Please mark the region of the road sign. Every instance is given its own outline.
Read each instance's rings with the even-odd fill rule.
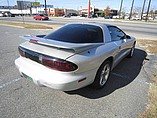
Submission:
[[[27,9],[31,7],[31,2],[27,1],[17,1],[18,8],[19,10],[23,10]]]
[[[35,7],[39,7],[40,6],[40,2],[34,2],[33,5]]]

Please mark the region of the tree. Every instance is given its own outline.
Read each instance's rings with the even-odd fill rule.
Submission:
[[[105,16],[109,16],[110,14],[110,7],[108,5],[105,10]]]
[[[133,16],[138,16],[139,17],[140,16],[141,8],[142,7],[139,7],[135,6],[132,13]]]
[[[141,21],[143,18],[143,11],[144,13],[145,4],[146,0],[144,0],[142,9],[141,14]]]
[[[132,12],[134,4],[134,0],[132,0],[132,4],[130,12],[129,20],[130,20],[132,16]]]
[[[147,16],[146,21],[147,23],[148,20],[149,15],[148,17],[149,13],[149,12],[151,1],[152,0],[149,0],[148,9],[147,8],[147,13],[146,18]]]
[[[121,11],[121,18],[124,19],[125,19],[126,15],[126,7],[123,7]]]
[[[142,12],[141,11],[141,7],[139,7],[135,6],[133,12],[138,13]]]
[[[121,17],[122,11],[123,0],[121,0],[120,8],[119,13],[119,19]]]
[[[155,18],[155,11],[151,10],[149,13],[152,18]]]

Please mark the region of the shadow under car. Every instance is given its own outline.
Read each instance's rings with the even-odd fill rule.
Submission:
[[[89,86],[76,90],[72,91],[65,92],[68,94],[72,95],[77,94],[84,97],[91,99],[95,99],[100,98],[106,96],[110,94],[116,90],[120,88],[124,87],[131,83],[137,77],[140,72],[143,65],[143,62],[147,55],[148,54],[144,51],[140,49],[135,49],[134,54],[132,58],[125,58],[112,70],[109,78],[105,86],[101,89],[95,89]]]

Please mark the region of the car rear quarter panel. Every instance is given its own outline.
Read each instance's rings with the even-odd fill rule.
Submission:
[[[110,43],[106,43],[98,47],[91,49],[88,50],[78,54],[76,54],[73,56],[69,58],[68,57],[68,61],[70,61],[78,65],[79,69],[75,72],[79,74],[82,73],[93,70],[95,70],[95,74],[99,68],[104,61],[108,58],[110,57],[114,57],[116,53],[116,48],[117,48],[115,44],[116,43],[111,42]]]

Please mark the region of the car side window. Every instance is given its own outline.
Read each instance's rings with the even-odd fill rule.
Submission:
[[[123,31],[118,28],[113,26],[109,26],[108,28],[111,36],[111,40],[113,41],[117,41],[123,39],[125,37],[125,33]]]

